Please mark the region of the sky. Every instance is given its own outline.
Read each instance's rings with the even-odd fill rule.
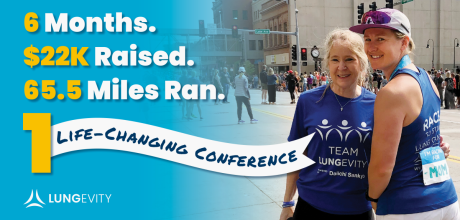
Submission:
[[[194,1],[186,0],[172,0],[175,1],[174,13],[173,11],[172,15],[176,18],[174,23],[176,28],[187,28],[198,29],[198,20],[204,20],[205,25],[213,23],[212,3],[215,0],[192,0]]]

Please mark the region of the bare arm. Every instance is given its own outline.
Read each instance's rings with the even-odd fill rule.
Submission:
[[[379,198],[388,185],[394,168],[399,144],[404,123],[411,119],[407,118],[408,107],[415,104],[407,100],[413,94],[406,89],[414,84],[416,81],[407,82],[408,78],[398,81],[396,77],[391,83],[387,84],[379,93],[376,99],[374,109],[374,129],[372,143],[371,157],[368,171],[369,183],[369,196],[375,199]],[[419,94],[421,92],[417,84],[414,85],[418,87]],[[376,209],[376,203],[372,206]]]
[[[284,202],[287,202],[292,201],[297,189],[296,184],[297,179],[298,181],[300,171],[301,170],[293,172],[287,174],[286,185],[286,189],[284,198]],[[294,209],[294,207],[286,207],[288,208],[283,208],[280,216],[280,220],[286,220],[291,217],[293,217]]]
[[[286,185],[286,189],[284,198],[284,202],[287,202],[292,201],[297,189],[296,184],[296,182],[299,178],[300,169],[299,171],[295,171],[287,174]]]

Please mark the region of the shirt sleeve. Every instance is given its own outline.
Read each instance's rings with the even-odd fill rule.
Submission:
[[[302,138],[306,136],[307,136],[307,131],[305,127],[305,121],[304,123],[306,112],[305,113],[304,103],[304,99],[300,98],[296,107],[295,113],[290,132],[288,139],[289,142],[292,141]]]

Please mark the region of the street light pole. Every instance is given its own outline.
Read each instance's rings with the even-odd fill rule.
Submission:
[[[456,67],[455,61],[456,61],[455,57],[456,53],[455,54],[456,50],[456,47],[459,47],[459,41],[456,37],[454,40],[454,56],[453,70],[455,71]],[[456,43],[457,41],[457,44],[455,44]]]
[[[298,48],[296,52],[297,54],[297,71],[299,75],[301,74],[301,70],[300,53],[300,42],[299,38],[300,32],[299,34],[298,19],[298,10],[296,6],[296,0],[294,0],[295,13],[296,31],[296,36],[297,46]]]
[[[430,38],[427,42],[427,48],[430,48],[429,41],[431,40],[433,44],[432,60],[432,69],[434,69],[434,41],[431,39]]]
[[[222,13],[221,15],[222,11],[220,9],[219,13],[220,17],[220,28],[223,29],[222,18]]]

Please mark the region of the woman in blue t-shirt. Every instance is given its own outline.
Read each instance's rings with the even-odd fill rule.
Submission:
[[[332,83],[304,92],[299,98],[288,141],[293,141],[312,133],[316,133],[306,150],[308,156],[316,163],[299,171],[288,174],[282,213],[280,219],[284,220],[292,216],[296,219],[371,219],[373,215],[371,205],[365,198],[365,192],[367,188],[367,168],[370,151],[373,121],[373,111],[375,95],[360,86],[367,71],[368,63],[362,40],[360,36],[348,30],[337,29],[331,32],[328,36],[325,43],[326,57],[325,56],[326,66],[330,72]],[[294,212],[293,208],[293,198],[297,187],[299,194],[298,202]]]
[[[369,167],[369,189],[366,195],[368,200],[373,201],[372,206],[376,209],[377,219],[460,219],[456,192],[450,176],[443,152],[439,147],[441,140],[439,127],[440,123],[440,110],[441,102],[435,85],[428,74],[422,69],[416,67],[408,56],[415,46],[411,38],[411,28],[408,18],[398,10],[392,9],[381,9],[377,11],[370,11],[363,15],[361,24],[350,28],[354,32],[364,34],[365,49],[372,68],[382,70],[390,82],[378,93],[375,103],[375,118],[372,142],[372,152]]]

